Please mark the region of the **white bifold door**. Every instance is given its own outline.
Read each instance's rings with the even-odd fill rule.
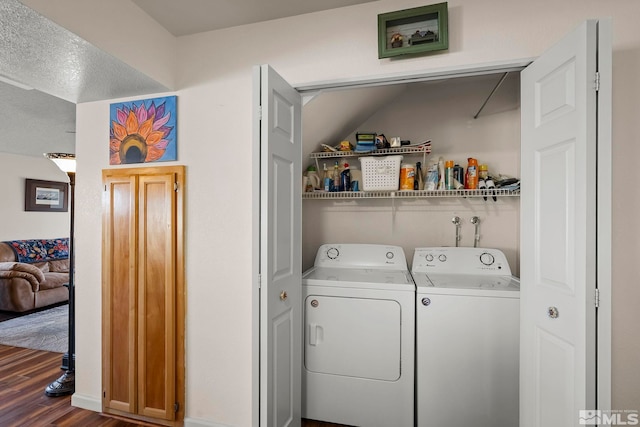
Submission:
[[[521,76],[522,114],[521,182],[521,326],[520,427],[563,427],[580,425],[585,411],[596,409],[596,275],[597,173],[598,73],[611,70],[599,70],[598,60],[610,54],[610,46],[598,52],[598,36],[603,30],[597,21],[587,21],[546,52],[523,71]]]
[[[301,96],[287,82],[268,66],[262,65],[260,71],[260,251],[260,425],[264,427],[291,427],[300,426],[301,406],[301,348],[302,344],[301,317],[302,306],[301,299],[301,175]]]

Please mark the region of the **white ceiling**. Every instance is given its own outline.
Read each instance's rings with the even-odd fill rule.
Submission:
[[[0,0],[0,127],[0,152],[41,157],[43,152],[75,152],[75,103],[162,92],[168,89],[52,22],[18,0]],[[131,0],[139,7],[175,36],[179,36],[364,3],[370,0]],[[21,88],[3,82],[6,78],[20,83]]]
[[[131,0],[175,36],[180,36],[213,30],[293,16],[370,2],[376,0],[179,0]]]

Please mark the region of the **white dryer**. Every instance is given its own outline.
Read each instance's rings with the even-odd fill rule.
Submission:
[[[456,427],[463,426],[486,427],[511,427],[519,425],[519,280],[513,277],[505,255],[497,249],[452,247],[448,248],[415,248],[412,271],[416,287],[416,413],[418,427]]]
[[[395,246],[363,244],[325,244],[318,249],[314,266],[303,274],[304,334],[304,348],[302,380],[302,414],[303,418],[356,426],[378,427],[401,426],[413,427],[414,421],[415,285],[408,269],[403,248]]]

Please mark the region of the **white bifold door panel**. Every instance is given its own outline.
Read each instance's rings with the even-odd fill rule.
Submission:
[[[596,287],[596,224],[597,94],[596,90],[598,21],[587,21],[546,52],[522,72],[521,85],[522,104],[521,193],[521,299],[520,427],[563,427],[579,425],[579,410],[596,409],[596,309],[594,296]]]
[[[292,427],[300,425],[301,407],[301,274],[301,97],[287,82],[268,66],[264,65],[260,69],[261,108],[260,179],[261,192],[260,207],[260,275],[261,279],[260,300],[261,355],[260,370],[260,425],[266,427]]]

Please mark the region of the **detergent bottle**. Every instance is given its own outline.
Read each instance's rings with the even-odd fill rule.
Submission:
[[[332,183],[332,179],[328,170],[325,162],[323,165],[323,179],[324,191],[328,192],[331,191]]]
[[[468,158],[468,165],[465,180],[465,189],[477,189],[478,183],[478,164],[476,158]]]
[[[340,175],[341,176],[340,183],[340,191],[351,191],[351,177],[350,173],[349,164],[348,163],[344,163],[344,168]]]
[[[335,161],[332,178],[333,182],[333,189],[330,191],[341,191],[340,188],[340,175],[338,161]]]

